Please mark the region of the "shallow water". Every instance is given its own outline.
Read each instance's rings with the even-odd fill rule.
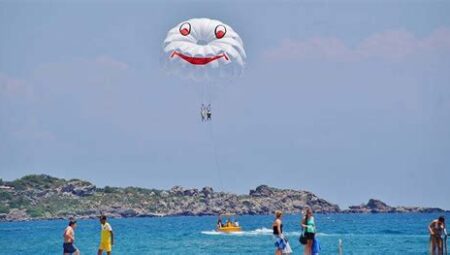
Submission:
[[[113,254],[139,255],[150,254],[273,254],[274,248],[274,242],[271,231],[272,216],[241,216],[239,221],[244,231],[240,233],[229,234],[215,233],[214,228],[216,217],[206,216],[200,217],[135,218],[110,220],[116,238]],[[337,254],[339,238],[343,240],[344,254],[364,255],[369,254],[427,254],[427,224],[438,215],[434,214],[379,214],[365,215],[333,214],[323,215],[317,214],[316,219],[318,235],[321,242],[322,250],[321,254]],[[0,255],[39,255],[62,254],[62,234],[67,222],[60,220],[56,221],[18,222],[0,223]],[[95,220],[79,220],[76,232],[76,244],[83,254],[96,254],[99,238],[99,223]],[[298,226],[299,215],[287,215],[283,220],[285,232],[290,241],[295,254],[299,254],[302,249],[297,240],[300,233]]]

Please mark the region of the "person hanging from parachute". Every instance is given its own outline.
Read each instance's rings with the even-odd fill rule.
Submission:
[[[201,118],[202,122],[207,120],[207,109],[204,104],[202,104],[200,110]]]
[[[211,120],[212,114],[212,109],[211,104],[208,104],[207,109],[206,107],[207,119],[208,121]]]
[[[224,81],[228,81],[241,75],[245,63],[246,55],[241,38],[231,27],[218,20],[203,18],[195,18],[181,22],[167,32],[163,47],[165,69],[169,72],[177,75],[183,78],[199,83],[203,83],[206,90],[211,89],[212,84],[216,84]],[[200,111],[202,121],[207,121],[212,119],[212,108],[210,102],[206,108],[203,100]]]
[[[212,114],[212,109],[211,104],[208,104],[208,106],[206,106],[203,104],[202,103],[200,110],[201,118],[202,122],[211,120]]]

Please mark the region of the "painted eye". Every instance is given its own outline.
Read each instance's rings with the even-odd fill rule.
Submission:
[[[191,27],[190,23],[186,22],[182,24],[181,23],[179,30],[181,35],[185,36],[189,35],[191,31]]]
[[[218,25],[217,27],[216,25],[215,31],[215,35],[217,39],[220,39],[224,37],[226,33],[226,27],[222,25]]]

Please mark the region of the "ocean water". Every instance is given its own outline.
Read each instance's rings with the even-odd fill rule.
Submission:
[[[125,219],[110,219],[115,237],[115,245],[113,249],[113,254],[133,255],[156,254],[274,254],[274,240],[271,232],[272,216],[242,216],[238,219],[244,232],[232,234],[221,234],[214,232],[216,217],[210,216],[198,217],[129,218]],[[370,214],[366,215],[336,214],[316,214],[316,220],[318,235],[322,248],[321,254],[338,254],[338,243],[341,238],[343,242],[344,254],[364,255],[369,254],[427,254],[428,243],[427,224],[439,215],[435,214]],[[51,221],[12,222],[0,223],[0,255],[47,255],[62,254],[62,233],[68,222],[61,220]],[[100,233],[98,220],[79,220],[76,232],[76,245],[80,250],[82,254],[96,254]],[[283,217],[284,231],[290,242],[295,254],[302,254],[303,247],[297,242],[300,234],[299,223],[299,215],[287,215]]]

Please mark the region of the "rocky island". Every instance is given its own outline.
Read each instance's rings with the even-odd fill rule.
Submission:
[[[445,210],[438,208],[414,207],[399,206],[393,207],[388,205],[380,200],[374,199],[370,199],[367,204],[358,205],[354,206],[350,206],[349,209],[342,211],[345,213],[432,213],[445,212]]]
[[[240,195],[223,192],[216,192],[210,187],[205,187],[201,189],[186,189],[177,185],[169,190],[162,190],[133,187],[120,188],[107,186],[102,188],[97,187],[89,182],[76,179],[67,180],[44,175],[30,175],[10,182],[0,180],[0,221],[12,221],[36,219],[50,219],[67,218],[73,216],[80,218],[94,218],[101,214],[105,214],[114,217],[142,217],[192,215],[217,215],[226,209],[229,213],[254,215],[265,214],[271,214],[276,210],[281,210],[288,214],[296,214],[301,212],[304,207],[308,206],[318,213],[363,213],[386,212],[392,213],[411,212],[434,212],[443,210],[436,208],[402,207],[391,207],[378,200],[370,200],[367,205],[352,206],[347,210],[342,211],[338,205],[329,202],[307,191],[300,191],[289,189],[280,189],[262,185],[250,191],[248,195]]]

